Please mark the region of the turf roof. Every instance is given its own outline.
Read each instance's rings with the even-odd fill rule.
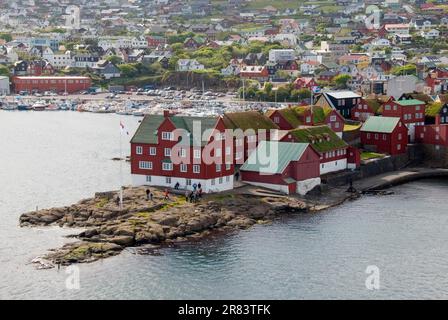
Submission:
[[[291,130],[290,133],[298,142],[305,143],[310,143],[315,150],[321,153],[338,149],[346,148],[348,144],[338,136],[326,125],[322,125]]]

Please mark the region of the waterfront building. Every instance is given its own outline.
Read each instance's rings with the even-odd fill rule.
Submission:
[[[131,170],[133,185],[137,186],[142,185],[157,186],[173,188],[177,183],[180,189],[191,189],[200,183],[204,192],[218,192],[233,189],[233,182],[234,168],[232,156],[233,152],[225,147],[224,135],[226,128],[222,117],[197,117],[175,116],[166,111],[161,115],[149,115],[144,118],[131,141]],[[176,136],[179,129],[184,133],[181,137]],[[206,158],[210,155],[213,159],[213,162]]]
[[[321,183],[319,168],[319,154],[307,143],[280,142],[278,141],[261,141],[255,151],[250,156],[246,162],[240,169],[242,181],[253,185],[262,187],[288,194],[298,193],[304,195]]]
[[[319,154],[320,166],[320,175],[345,170],[348,168],[348,156],[349,158],[348,149],[349,145],[332,131],[329,127],[325,125],[309,127],[304,127],[288,131],[284,131],[279,134],[279,141],[286,142],[307,143]]]
[[[342,137],[344,126],[344,119],[338,111],[329,107],[313,106],[300,106],[298,107],[293,107],[281,109],[277,109],[267,110],[266,115],[282,130],[290,130],[298,128],[302,126],[317,126],[326,125],[340,137]]]
[[[70,93],[74,93],[86,90],[91,87],[91,80],[89,77],[77,76],[17,76],[12,79],[13,86],[16,93],[23,91],[29,92],[30,93],[34,91],[43,92],[48,91],[52,91],[60,93],[63,92]]]
[[[399,117],[409,130],[408,133],[410,142],[414,142],[415,136],[415,125],[424,125],[425,119],[425,102],[415,99],[395,100],[391,99],[385,103],[384,102],[382,113],[383,117]]]
[[[408,136],[408,129],[401,119],[400,117],[386,117],[370,116],[361,128],[361,142],[365,149],[369,149],[373,151],[385,153],[392,155],[402,154],[407,152]]]
[[[4,76],[0,76],[0,95],[6,95],[10,94],[10,82],[9,77]]]

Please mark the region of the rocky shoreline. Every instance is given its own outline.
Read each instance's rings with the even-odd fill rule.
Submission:
[[[146,188],[125,188],[123,210],[119,210],[116,201],[118,192],[97,193],[93,198],[83,200],[70,206],[35,211],[23,214],[20,218],[20,227],[47,226],[57,225],[61,227],[78,228],[86,230],[75,236],[77,241],[51,251],[46,255],[34,260],[44,268],[49,268],[59,265],[65,266],[76,263],[87,263],[117,255],[129,246],[142,248],[146,245],[155,245],[174,244],[205,237],[216,231],[228,231],[240,229],[247,229],[256,224],[268,223],[280,215],[318,211],[350,198],[347,194],[330,204],[317,206],[300,199],[285,196],[255,195],[230,193],[207,195],[198,203],[188,203],[182,195],[170,195],[170,200],[165,200],[162,190],[152,189],[154,196],[153,201],[146,200]]]

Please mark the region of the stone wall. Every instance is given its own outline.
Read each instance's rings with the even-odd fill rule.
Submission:
[[[427,166],[440,167],[448,167],[448,148],[443,146],[430,145],[426,144],[424,145],[419,145],[420,149],[422,149],[424,157],[424,161],[429,165]]]

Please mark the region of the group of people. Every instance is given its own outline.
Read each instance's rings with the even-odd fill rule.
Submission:
[[[191,187],[193,187],[193,191],[187,190],[186,190],[185,194],[185,198],[187,202],[189,202],[193,203],[197,202],[202,198],[203,192],[202,186],[201,183],[197,184],[196,183]],[[149,201],[153,201],[154,197],[154,195],[151,191],[150,189],[146,189],[146,199]],[[170,200],[169,194],[169,190],[167,187],[164,191],[164,201]],[[179,191],[180,186],[177,182],[174,189]]]
[[[185,194],[185,198],[187,202],[195,203],[199,201],[202,197],[203,192],[201,183],[197,184],[196,183],[192,185],[193,189],[192,191],[186,190]]]

